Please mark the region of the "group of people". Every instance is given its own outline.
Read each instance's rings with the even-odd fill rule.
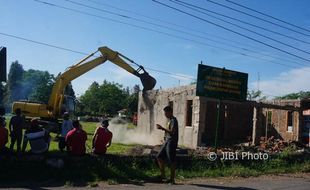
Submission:
[[[4,155],[9,153],[13,153],[15,145],[16,143],[16,151],[18,155],[25,152],[28,144],[30,144],[30,153],[36,154],[40,154],[48,152],[51,139],[50,132],[40,125],[43,124],[37,119],[32,119],[29,126],[27,123],[19,108],[15,110],[15,115],[11,117],[8,128],[7,130],[6,126],[6,122],[4,116],[5,112],[3,108],[0,108],[0,155]],[[58,145],[60,150],[64,152],[65,148],[70,155],[79,156],[86,154],[86,149],[87,133],[83,130],[81,125],[78,120],[70,120],[68,113],[64,113],[63,120],[60,131],[60,137],[58,137]],[[95,154],[101,155],[106,153],[107,149],[111,144],[113,133],[108,130],[109,122],[107,119],[101,121],[99,126],[97,127],[92,140],[92,152]],[[9,148],[5,147],[8,142],[10,136],[11,139]],[[22,131],[25,129],[25,132]]]
[[[8,141],[8,135],[10,134],[11,139],[10,150],[12,153],[15,143],[17,143],[17,152],[24,152],[29,141],[31,152],[37,154],[43,153],[48,151],[50,140],[50,136],[48,131],[41,127],[38,119],[32,119],[30,125],[26,130],[23,138],[23,130],[25,124],[25,120],[21,113],[20,109],[15,110],[16,115],[11,118],[9,125],[9,132],[6,128],[5,118],[3,117],[4,111],[0,108],[0,153],[7,151],[6,145]],[[165,163],[169,165],[171,170],[169,182],[174,183],[176,164],[176,151],[178,143],[178,121],[173,115],[173,110],[169,105],[163,109],[168,122],[165,127],[157,124],[157,128],[165,132],[165,140],[157,156],[157,161],[161,174],[159,177],[161,181],[166,178],[165,173]],[[81,125],[78,120],[71,121],[68,113],[65,113],[63,117],[63,122],[61,127],[61,131],[59,139],[59,148],[62,152],[66,148],[70,155],[79,156],[86,154],[86,149],[87,133],[83,130]],[[113,134],[108,130],[109,122],[107,119],[103,119],[98,127],[97,127],[92,140],[92,153],[101,155],[106,153],[107,149],[111,144]],[[21,147],[22,140],[24,145]]]

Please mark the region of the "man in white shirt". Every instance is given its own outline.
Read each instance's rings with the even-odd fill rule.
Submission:
[[[30,128],[26,130],[24,137],[22,151],[25,152],[28,142],[29,142],[31,148],[31,152],[35,154],[41,154],[47,152],[49,148],[50,140],[50,136],[48,131],[43,128],[42,129],[39,125],[39,121],[37,119],[33,119],[31,122],[31,124]]]

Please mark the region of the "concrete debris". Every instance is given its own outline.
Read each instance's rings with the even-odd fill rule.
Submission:
[[[223,154],[223,152],[246,152],[257,153],[261,152],[262,153],[277,154],[286,151],[299,153],[303,153],[305,152],[310,153],[310,148],[301,143],[294,141],[286,141],[279,139],[277,139],[273,136],[265,140],[265,138],[261,138],[259,145],[251,147],[249,143],[245,143],[237,144],[229,146],[223,146],[216,148],[210,146],[200,147],[196,149],[192,149],[180,148],[177,149],[177,156],[188,156],[203,157],[207,156],[211,152],[215,152],[219,155]],[[156,155],[158,151],[159,152],[161,145],[151,146],[138,145],[128,150],[128,155],[141,156],[149,155],[152,156]]]
[[[272,153],[280,153],[286,150],[297,152],[301,152],[307,148],[305,145],[299,142],[295,141],[286,141],[279,139],[277,139],[273,136],[271,136],[271,137],[267,139],[263,137],[260,140],[260,144],[258,148],[258,151]]]

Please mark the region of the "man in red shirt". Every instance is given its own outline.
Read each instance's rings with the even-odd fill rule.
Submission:
[[[106,119],[102,121],[100,126],[98,126],[93,137],[92,145],[93,149],[93,153],[96,154],[102,155],[106,153],[107,149],[111,144],[113,134],[108,129],[109,123],[107,119]]]
[[[6,144],[8,141],[8,130],[4,127],[6,127],[6,123],[4,117],[1,117],[0,115],[0,155],[6,152],[7,152]]]
[[[67,151],[68,151],[70,155],[79,156],[81,156],[85,154],[86,152],[85,144],[87,139],[87,133],[82,129],[80,124],[78,120],[74,120],[72,124],[74,128],[67,133],[66,139]]]

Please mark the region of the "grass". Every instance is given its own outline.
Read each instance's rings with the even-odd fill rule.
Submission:
[[[156,182],[154,177],[160,173],[152,157],[137,157],[111,154],[103,157],[97,157],[88,155],[80,158],[73,158],[65,155],[60,157],[56,154],[50,153],[48,158],[60,158],[64,160],[65,166],[60,169],[46,165],[45,159],[41,161],[13,160],[8,160],[0,162],[0,169],[7,172],[0,172],[0,178],[3,183],[0,182],[0,186],[9,186],[17,182],[32,183],[42,183],[48,181],[49,184],[57,183],[60,186],[77,186],[95,185],[100,181],[105,181],[110,184],[127,183],[142,184],[145,182]],[[218,161],[212,162],[205,158],[200,158],[191,157],[179,158],[177,169],[177,179],[193,178],[198,177],[219,177],[236,176],[245,177],[262,175],[267,174],[292,173],[301,172],[310,172],[310,165],[309,154],[292,154],[290,155],[277,155],[266,161]]]
[[[59,153],[57,142],[52,141],[49,152],[43,160],[35,161],[30,161],[26,159],[19,160],[13,159],[0,161],[0,169],[7,172],[0,172],[0,187],[6,187],[19,186],[16,182],[28,184],[32,182],[37,182],[42,183],[47,182],[46,186],[50,185],[67,186],[88,186],[95,187],[99,181],[105,181],[110,184],[129,183],[140,184],[146,182],[154,182],[154,177],[160,174],[154,159],[148,156],[138,157],[122,155],[135,145],[125,145],[112,143],[112,145],[108,150],[108,154],[102,157],[98,157],[89,155],[79,158],[73,158],[64,153]],[[310,172],[310,155],[305,153],[303,154],[294,152],[294,147],[290,147],[281,154],[271,156],[269,160],[261,161],[249,161],[245,160],[231,161],[223,161],[219,160],[212,162],[203,157],[182,157],[178,158],[177,175],[177,179],[193,178],[198,177],[215,177],[238,176],[242,177],[257,176],[267,174],[292,173],[301,172]],[[93,133],[96,127],[96,123],[87,123],[81,122],[82,126],[88,134],[87,144],[90,146]],[[59,169],[46,164],[46,159],[52,158],[64,160],[64,167]]]

